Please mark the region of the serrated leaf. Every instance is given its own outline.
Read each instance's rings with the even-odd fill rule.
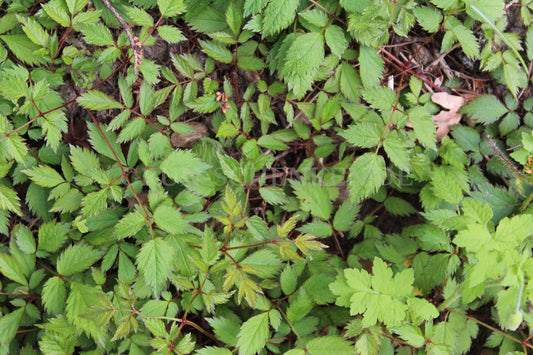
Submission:
[[[33,234],[29,228],[21,224],[14,227],[12,232],[16,239],[17,245],[22,252],[26,254],[30,254],[35,253],[36,249],[36,243]]]
[[[54,187],[65,181],[64,180],[63,177],[54,169],[47,165],[42,165],[30,169],[22,171],[27,175],[36,183],[41,186],[46,187]]]
[[[320,355],[328,353],[334,354],[345,355],[353,355],[354,353],[353,344],[349,341],[339,336],[324,336],[310,340],[306,345],[307,350],[310,355]]]
[[[359,57],[361,80],[366,89],[374,86],[379,85],[381,79],[384,71],[384,61],[379,55],[376,50],[370,47],[366,46],[361,46],[360,50]]]
[[[282,290],[285,295],[289,295],[293,293],[295,291],[297,283],[297,275],[293,268],[292,268],[288,263],[282,272],[281,271],[280,278],[280,282]]]
[[[299,0],[271,0],[263,13],[263,19],[262,23],[263,27],[263,36],[269,36],[274,35],[278,33],[289,26],[294,20],[299,2]]]
[[[57,252],[68,238],[67,233],[69,229],[65,224],[61,223],[57,223],[54,221],[50,221],[43,224],[39,227],[38,238],[38,250],[44,250],[50,252]]]
[[[360,205],[355,205],[350,201],[346,199],[336,212],[333,222],[333,227],[338,231],[347,231],[350,227],[359,213],[360,209]]]
[[[182,214],[178,210],[171,206],[161,205],[154,211],[154,215],[153,217],[157,225],[162,229],[172,234],[181,234],[185,233],[188,229],[188,225]]]
[[[102,23],[94,23],[92,24],[83,24],[80,28],[81,32],[84,34],[84,38],[86,42],[91,44],[103,46],[110,45],[108,46],[113,46],[114,44],[113,38],[111,33],[109,29]]]
[[[442,19],[442,15],[440,11],[434,8],[429,7],[425,6],[418,6],[414,8],[414,14],[422,28],[427,31],[431,33],[435,32],[439,30]]]
[[[134,23],[140,26],[150,27],[154,25],[154,22],[152,16],[150,16],[147,12],[140,8],[136,7],[129,7],[128,9],[127,7],[127,12],[128,16],[132,19]],[[158,32],[160,30],[159,26],[158,28]]]
[[[198,40],[203,50],[206,54],[214,59],[227,64],[231,63],[233,60],[233,55],[223,44],[211,41]]]
[[[47,56],[35,55],[33,53],[41,48],[41,47],[32,42],[26,35],[22,34],[15,34],[13,35],[4,35],[0,36],[0,39],[6,43],[9,48],[18,59],[30,65],[41,64],[47,63],[49,60]]]
[[[174,248],[165,240],[158,237],[147,242],[143,245],[137,257],[137,263],[139,271],[142,273],[146,282],[152,289],[155,296],[158,297],[164,285],[170,276],[172,271],[172,261],[175,255]]]
[[[345,37],[344,33],[341,28],[335,25],[331,25],[326,28],[325,35],[325,39],[326,43],[330,49],[333,54],[340,58],[345,51],[348,47],[348,42]]]
[[[15,191],[3,185],[0,185],[0,208],[9,211],[13,212],[20,216],[22,215],[20,208],[20,204],[18,195]]]
[[[257,353],[264,347],[269,337],[268,312],[265,312],[250,318],[242,324],[241,329],[237,337],[238,337],[237,347],[239,351],[239,355],[245,355]]]
[[[80,272],[85,271],[101,257],[102,253],[88,245],[84,244],[76,244],[70,246],[62,252],[57,261],[57,270],[60,275],[68,276]]]
[[[409,153],[406,148],[402,141],[397,137],[391,135],[386,137],[383,142],[383,147],[389,158],[398,168],[409,173],[410,169],[410,164],[409,162],[410,158]]]
[[[135,119],[129,121],[126,125],[121,131],[117,139],[117,143],[122,143],[130,141],[136,138],[141,135],[144,130],[146,126],[146,122],[144,118],[140,117],[136,117]]]
[[[16,310],[3,316],[0,320],[0,345],[7,345],[12,341],[16,334],[21,320],[24,313],[24,308],[20,308]]]
[[[186,11],[186,5],[185,5],[183,0],[157,0],[157,3],[160,10],[162,16],[166,18],[168,17],[172,17],[182,13]]]
[[[356,70],[348,63],[343,61],[341,64],[341,72],[340,85],[342,94],[349,100],[353,102],[359,102],[360,93],[362,88],[361,84],[361,80]]]
[[[0,253],[0,272],[6,277],[22,285],[27,285],[27,282],[21,268],[16,260],[10,255],[4,253]]]
[[[324,220],[328,220],[330,218],[332,211],[332,205],[327,192],[319,183],[301,183],[292,179],[290,182],[296,195],[299,199],[304,210],[311,211],[312,216],[318,217]]]
[[[350,191],[350,198],[355,203],[359,202],[373,194],[380,187],[384,184],[386,177],[386,167],[385,162],[382,156],[371,153],[365,153],[356,160],[351,166],[348,179]]]
[[[124,108],[120,103],[109,97],[105,94],[99,91],[95,90],[91,90],[81,95],[78,99],[78,103],[84,107],[93,110],[102,110]]]
[[[66,290],[65,285],[63,279],[57,276],[55,276],[48,279],[45,283],[43,287],[42,296],[42,300],[45,308],[48,313],[52,315],[57,314],[63,312],[65,306],[66,296]]]
[[[48,16],[58,23],[64,27],[69,27],[71,23],[70,17],[68,13],[62,8],[58,6],[54,6],[50,4],[46,3],[48,4],[43,4],[42,7],[45,11]]]
[[[162,39],[170,43],[177,43],[186,39],[186,38],[178,28],[172,26],[166,25],[162,25],[164,26],[159,26],[157,29],[158,33]]]
[[[277,205],[283,204],[287,202],[287,198],[283,190],[279,187],[272,186],[270,187],[260,187],[259,192],[261,196],[266,202],[270,204]]]
[[[190,151],[186,150],[176,150],[167,156],[167,158],[161,163],[160,167],[164,173],[168,175],[173,180],[179,183],[182,183],[197,175],[204,173],[210,165],[205,164],[203,161],[196,157],[196,155]]]

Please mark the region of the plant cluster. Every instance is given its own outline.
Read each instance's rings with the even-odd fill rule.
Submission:
[[[486,347],[502,354],[532,352],[533,243],[533,119],[529,85],[533,50],[532,0],[191,0],[5,0],[0,3],[0,290],[0,352],[25,354],[194,353],[202,355],[305,354],[465,354]],[[463,58],[487,87],[482,88],[457,79],[432,76],[429,68],[436,65],[453,72],[445,61],[451,55]],[[435,51],[435,63],[423,64],[418,55],[428,48]],[[413,37],[423,38],[412,51],[399,50]]]

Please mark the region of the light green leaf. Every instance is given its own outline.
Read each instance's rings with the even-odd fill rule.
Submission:
[[[105,94],[99,91],[95,90],[91,90],[81,95],[77,100],[79,104],[86,108],[93,110],[102,110],[123,108],[122,104],[109,97]]]
[[[68,276],[80,272],[85,271],[101,257],[102,253],[88,245],[84,244],[76,244],[70,246],[62,252],[57,261],[57,270],[60,275]]]
[[[194,176],[204,173],[210,166],[206,164],[203,161],[196,157],[196,155],[190,151],[186,150],[176,150],[167,156],[167,158],[161,163],[160,167],[164,173],[168,175],[173,180],[179,183],[185,182]]]
[[[19,264],[13,257],[9,255],[4,253],[0,253],[0,272],[6,277],[22,285],[28,285],[25,277]]]
[[[13,212],[20,216],[22,215],[20,208],[20,204],[18,195],[15,191],[3,185],[0,185],[0,208],[9,211]]]
[[[355,203],[359,202],[373,194],[380,187],[384,184],[386,177],[386,167],[385,162],[382,156],[371,153],[365,153],[354,162],[350,168],[349,177],[350,198]]]
[[[127,12],[128,16],[132,19],[134,23],[140,26],[150,27],[154,25],[154,22],[152,16],[150,15],[145,11],[144,10],[137,7],[129,7],[128,9],[127,7]],[[158,26],[158,31],[160,30]]]
[[[360,93],[362,88],[361,84],[361,80],[356,70],[347,62],[343,61],[341,64],[341,72],[340,85],[342,94],[349,100],[353,102],[359,102]]]
[[[142,247],[137,257],[138,270],[143,274],[145,281],[152,289],[155,296],[158,297],[164,285],[170,276],[172,271],[172,261],[175,255],[174,248],[165,240],[161,238],[155,238],[145,243]]]
[[[435,32],[439,30],[442,19],[442,15],[440,11],[434,8],[425,6],[416,6],[414,9],[414,13],[417,20],[423,29],[431,33]]]
[[[410,169],[410,158],[409,153],[403,143],[399,138],[392,135],[389,135],[384,139],[383,144],[384,149],[391,161],[400,169],[409,173]]]
[[[16,334],[21,320],[24,313],[24,308],[19,308],[14,311],[3,316],[0,320],[0,345],[8,345],[12,341]]]
[[[354,353],[353,343],[339,336],[324,336],[322,337],[314,338],[307,343],[306,347],[310,355],[321,355],[326,353],[340,355],[353,355]]]
[[[294,20],[299,2],[299,0],[271,0],[263,13],[263,36],[270,36],[278,33],[289,26]]]
[[[370,47],[366,46],[361,46],[359,56],[360,69],[361,79],[364,86],[368,88],[379,85],[383,75],[384,69],[384,62],[382,58],[377,54],[376,50]]]
[[[276,187],[273,186],[269,187],[261,187],[259,190],[260,194],[267,203],[277,205],[283,204],[287,202],[287,198],[283,190],[279,187]]]
[[[254,354],[260,351],[265,345],[269,337],[268,312],[265,312],[250,318],[242,324],[241,329],[238,335],[238,339],[237,346],[239,351],[239,355],[243,355]]]
[[[198,40],[203,50],[206,54],[214,59],[227,64],[231,63],[233,60],[233,56],[231,52],[222,44],[214,41],[210,41]]]
[[[84,24],[80,26],[80,31],[84,34],[84,38],[87,43],[96,45],[105,46],[113,46],[114,44],[113,38],[111,32],[108,27],[107,27],[102,23],[94,23],[90,24]]]
[[[15,236],[17,245],[22,252],[26,254],[31,254],[35,253],[36,249],[36,244],[35,239],[32,232],[28,227],[21,224],[17,224],[13,229],[12,233]]]
[[[188,229],[188,225],[182,214],[178,210],[171,206],[161,205],[154,212],[154,219],[157,225],[162,229],[172,234],[181,234],[185,233]]]
[[[331,25],[326,28],[325,35],[326,44],[327,44],[333,54],[340,58],[344,52],[348,47],[348,42],[345,37],[344,33],[341,28],[335,25]]]
[[[44,250],[50,252],[57,252],[68,238],[67,234],[69,229],[66,225],[62,223],[58,223],[54,221],[50,221],[45,223],[44,223],[39,227],[38,238],[38,250]]]
[[[170,43],[177,43],[186,39],[186,38],[178,28],[171,26],[168,25],[158,26],[157,30],[161,38],[166,41]]]
[[[32,169],[22,170],[27,175],[36,183],[41,186],[46,187],[54,187],[65,181],[64,180],[63,177],[54,169],[47,165],[41,165]]]
[[[282,290],[285,295],[289,295],[293,293],[296,289],[297,281],[297,275],[293,268],[292,268],[288,263],[282,272],[281,271],[280,277],[280,281]]]
[[[158,0],[157,2],[162,16],[166,18],[175,16],[182,13],[186,11],[186,5],[185,5],[183,0]]]
[[[66,290],[65,285],[63,279],[57,276],[55,276],[48,279],[45,283],[43,287],[42,296],[42,300],[45,308],[48,313],[52,315],[57,314],[63,312],[65,306],[66,296]]]

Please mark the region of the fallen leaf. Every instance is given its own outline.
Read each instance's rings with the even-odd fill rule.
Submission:
[[[445,92],[434,93],[431,98],[433,102],[447,109],[448,110],[443,110],[431,118],[435,123],[437,127],[436,137],[437,141],[441,141],[443,137],[447,135],[450,130],[450,126],[458,124],[462,118],[462,114],[458,113],[458,110],[466,103],[466,99],[462,97],[449,94]]]

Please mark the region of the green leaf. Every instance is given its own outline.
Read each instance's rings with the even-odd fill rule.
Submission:
[[[291,186],[293,187],[295,194],[300,200],[302,207],[305,211],[310,211],[313,216],[321,218],[327,221],[330,217],[333,209],[327,191],[319,183],[302,183],[295,180],[290,180]]]
[[[157,3],[160,10],[162,16],[166,18],[168,17],[172,17],[182,13],[186,11],[186,5],[185,5],[183,0],[158,0]]]
[[[109,97],[105,94],[99,91],[95,90],[91,90],[81,95],[77,100],[79,104],[86,108],[93,110],[99,110],[116,109],[123,108],[122,104]]]
[[[342,94],[349,100],[353,102],[359,102],[360,93],[362,88],[361,84],[361,80],[356,70],[348,63],[343,61],[341,64],[341,72],[340,85]]]
[[[282,290],[285,295],[289,295],[293,293],[296,289],[297,281],[297,275],[293,268],[288,264],[286,266],[280,275],[280,281]]]
[[[95,23],[93,24],[84,24],[80,26],[80,31],[84,34],[84,38],[87,43],[96,45],[105,46],[110,45],[108,46],[113,46],[114,44],[113,38],[111,32],[108,27],[101,23]]]
[[[0,345],[8,345],[14,338],[16,334],[21,320],[24,313],[24,308],[20,308],[16,310],[3,316],[0,320]]]
[[[155,106],[155,94],[153,89],[151,85],[147,81],[143,81],[140,88],[139,97],[139,106],[142,114],[145,116],[149,115],[153,110]]]
[[[254,354],[260,351],[265,345],[269,337],[268,312],[265,312],[250,318],[242,324],[241,329],[237,337],[238,337],[237,347],[239,351],[239,355],[243,355]]]
[[[137,257],[138,270],[143,274],[145,281],[152,289],[155,296],[158,297],[164,285],[171,275],[172,269],[172,261],[175,255],[174,248],[165,240],[158,237],[147,242],[143,245]]]
[[[360,205],[355,205],[349,200],[345,200],[342,204],[337,211],[334,218],[333,223],[333,227],[338,231],[348,231],[350,227],[353,223],[360,210]]]
[[[322,336],[324,337],[315,338],[309,341],[306,345],[307,350],[310,355],[320,355],[328,353],[332,354],[347,355],[353,355],[354,353],[353,343],[339,336]]]
[[[35,239],[30,229],[22,224],[19,224],[14,227],[12,232],[16,239],[17,245],[22,252],[26,254],[31,254],[35,253],[36,249],[36,244]]]
[[[171,234],[177,235],[178,234],[183,234],[189,229],[186,221],[183,216],[178,210],[171,206],[161,205],[154,212],[154,219],[157,225],[162,229]]]
[[[331,25],[326,28],[325,37],[326,43],[334,55],[340,58],[345,51],[348,47],[348,42],[345,37],[344,33],[341,28],[335,25]]]
[[[383,125],[369,122],[366,122],[348,126],[345,130],[338,132],[340,136],[346,139],[346,141],[355,146],[363,148],[369,148],[376,147],[379,143],[381,139],[383,132],[385,128]]]
[[[126,165],[126,160],[122,151],[121,146],[117,142],[117,137],[115,133],[107,130],[105,125],[100,124],[99,128],[93,123],[89,123],[88,126],[89,140],[93,148],[99,153],[111,159],[116,160],[117,156],[121,164]]]
[[[62,26],[65,27],[69,27],[71,23],[70,17],[68,13],[62,8],[58,6],[54,6],[50,4],[46,3],[48,4],[43,4],[42,7],[45,11],[47,15]]]
[[[134,23],[140,26],[151,27],[155,24],[154,23],[152,16],[151,16],[145,11],[144,10],[137,7],[129,7],[128,9],[127,7],[127,12],[128,16],[132,19]],[[160,31],[160,29],[158,26],[158,31]]]
[[[68,238],[67,234],[69,230],[68,226],[62,223],[57,223],[54,221],[50,221],[43,224],[39,227],[38,238],[38,250],[44,250],[50,252],[54,252],[58,251]]]
[[[262,135],[257,142],[257,144],[268,149],[275,150],[285,150],[289,148],[289,146],[284,143],[280,140],[276,138],[271,135]]]
[[[384,149],[388,156],[391,161],[400,169],[409,173],[410,169],[410,158],[409,153],[403,143],[399,138],[392,135],[389,135],[384,139],[383,144]]]
[[[190,151],[186,150],[176,150],[167,156],[167,158],[161,163],[160,167],[164,173],[168,175],[173,180],[179,183],[182,183],[190,179],[194,176],[204,173],[209,167],[209,166],[196,157],[196,155]]]
[[[442,15],[440,11],[434,8],[429,7],[425,6],[416,6],[414,9],[414,13],[416,18],[423,29],[431,33],[435,32],[439,30],[442,19]]]
[[[220,107],[220,103],[217,99],[216,94],[209,94],[198,97],[195,101],[187,103],[187,106],[194,109],[195,112],[204,113],[210,113],[216,111]]]
[[[140,136],[144,130],[146,126],[146,120],[142,117],[137,117],[134,119],[129,121],[126,125],[121,131],[117,139],[117,143],[122,143],[130,141]]]
[[[5,186],[0,185],[0,208],[9,211],[13,212],[22,217],[22,213],[20,209],[20,204],[18,195],[15,191]]]
[[[233,60],[233,56],[231,52],[222,44],[214,41],[210,41],[198,40],[203,50],[206,54],[214,59],[223,63],[230,64]]]
[[[258,190],[261,196],[267,203],[275,205],[281,205],[287,202],[287,197],[284,192],[282,188],[273,186],[271,187],[262,187]]]
[[[266,223],[263,219],[258,216],[252,216],[246,220],[246,227],[247,225],[249,231],[256,240],[263,240],[265,237],[268,231],[268,227]]]
[[[324,39],[321,33],[311,32],[298,36],[294,42],[291,45],[286,55],[286,60],[280,74],[283,76],[287,76],[293,73],[300,73],[313,75],[324,58]]]
[[[18,59],[30,65],[42,64],[49,62],[46,56],[32,54],[41,48],[41,47],[32,42],[26,35],[18,34],[13,35],[4,35],[0,36],[0,39],[6,43],[9,48]]]
[[[299,0],[271,0],[263,13],[263,36],[270,36],[278,33],[289,26],[294,20],[299,3]]]
[[[181,41],[186,40],[186,38],[179,29],[173,26],[165,25],[161,26],[160,25],[157,29],[158,33],[162,39],[170,43],[177,43]]]
[[[350,197],[353,202],[357,203],[368,197],[378,190],[384,183],[386,178],[386,167],[385,162],[382,156],[371,153],[365,153],[354,162],[350,168],[348,180],[350,191]]]
[[[384,69],[384,61],[378,53],[373,48],[366,46],[361,46],[359,56],[361,79],[364,86],[368,88],[379,85],[383,75]]]
[[[423,335],[419,327],[411,324],[407,324],[397,327],[393,328],[393,331],[399,335],[402,339],[406,341],[412,346],[417,348],[421,347],[426,344],[426,340]]]
[[[54,315],[63,312],[65,306],[66,296],[66,288],[63,279],[57,276],[55,276],[48,279],[45,283],[43,287],[42,296],[42,300],[45,308],[48,313]]]
[[[84,244],[76,244],[70,246],[62,252],[57,261],[57,270],[60,275],[68,276],[80,272],[85,271],[101,257],[102,253],[88,245]]]
[[[269,1],[270,0],[246,0],[244,6],[244,12],[243,14],[245,17],[249,15],[254,15],[265,7]]]
[[[246,71],[258,71],[263,69],[267,66],[266,65],[262,60],[254,56],[239,56],[237,65],[242,69]]]
[[[54,187],[65,181],[64,180],[63,177],[54,169],[47,165],[41,165],[32,169],[24,170],[22,171],[27,175],[36,183],[41,186],[46,187]]]
[[[0,253],[0,272],[6,277],[22,285],[28,285],[25,277],[19,264],[13,257],[9,255],[4,253]]]
[[[36,44],[43,47],[47,47],[50,37],[44,30],[40,24],[36,21],[30,18],[17,15],[17,19],[22,25],[23,30],[31,41]]]
[[[243,15],[240,6],[236,5],[236,3],[232,2],[231,1],[226,10],[226,21],[232,31],[236,36],[239,35],[242,23],[243,17]]]

